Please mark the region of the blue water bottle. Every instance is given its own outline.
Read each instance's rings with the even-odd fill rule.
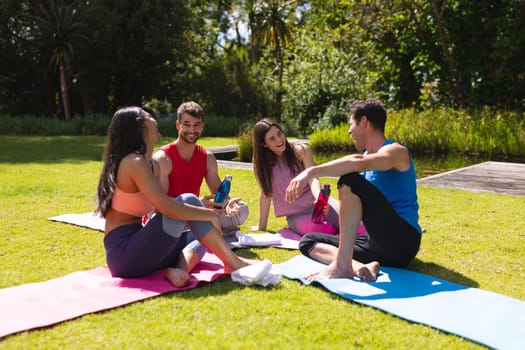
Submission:
[[[215,203],[219,203],[221,205],[214,205],[214,208],[218,209],[222,209],[222,205],[226,199],[230,191],[231,185],[232,176],[230,175],[226,175],[219,188],[215,196],[214,201]]]

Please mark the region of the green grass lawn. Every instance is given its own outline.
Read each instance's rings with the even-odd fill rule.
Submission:
[[[209,284],[202,284],[192,290],[172,293],[104,312],[88,315],[51,327],[10,336],[0,341],[0,349],[92,348],[121,349],[163,348],[206,349],[272,349],[276,348],[317,349],[363,348],[370,349],[473,349],[482,347],[470,341],[421,325],[408,322],[375,309],[348,301],[319,288],[284,279],[280,285],[270,288],[246,287],[225,278]],[[93,209],[104,139],[100,137],[0,137],[1,152],[0,157],[0,288],[51,279],[76,271],[105,265],[102,233],[70,225],[48,221],[48,217],[66,213],[82,213]],[[524,262],[525,258],[525,197],[476,193],[419,186],[421,224],[425,231],[420,254],[408,268],[464,285],[492,291],[525,300]],[[220,168],[221,175],[233,174],[232,195],[241,197],[249,203],[251,213],[243,231],[258,223],[258,188],[252,171]],[[273,248],[239,249],[239,254],[247,258],[268,259],[275,263],[283,262],[300,252]],[[207,147],[232,144],[231,139],[207,139],[202,142]],[[285,221],[271,216],[269,230],[276,231],[285,226]],[[334,185],[335,179],[324,179]]]

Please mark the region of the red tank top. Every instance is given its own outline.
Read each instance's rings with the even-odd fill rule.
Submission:
[[[200,188],[206,173],[207,163],[207,153],[205,148],[199,145],[196,145],[194,152],[190,161],[183,159],[178,152],[175,143],[171,143],[160,148],[162,150],[169,156],[172,162],[172,169],[169,175],[169,184],[168,195],[172,197],[176,197],[183,193],[192,193],[198,196],[200,195]]]

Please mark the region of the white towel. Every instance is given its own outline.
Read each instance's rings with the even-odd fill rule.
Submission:
[[[272,268],[272,264],[269,260],[264,260],[259,262],[252,264],[236,270],[231,273],[231,277],[234,282],[237,282],[248,286],[256,284],[265,287],[271,284],[275,285],[281,282],[281,274],[276,274],[271,272]]]
[[[237,238],[238,242],[237,243],[242,246],[269,246],[281,243],[281,237],[278,235],[269,233],[263,234],[265,233],[257,234],[245,234],[239,231],[238,230],[235,234]]]

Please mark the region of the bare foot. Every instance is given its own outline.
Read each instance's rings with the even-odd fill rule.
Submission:
[[[189,273],[184,270],[180,268],[167,268],[166,271],[166,277],[175,287],[179,288],[183,287],[189,283],[190,277]]]
[[[243,267],[253,264],[257,262],[256,260],[249,260],[241,258],[239,258],[237,262],[233,265],[228,265],[224,264],[224,273],[229,274],[234,271]]]
[[[378,274],[380,269],[380,265],[378,262],[374,261],[367,264],[363,264],[354,271],[355,275],[359,277],[362,281],[367,282],[371,282],[376,280]]]
[[[262,261],[263,260],[257,260],[247,259],[242,257],[238,257],[239,261],[239,262],[236,263],[235,266],[226,266],[225,264],[224,271],[225,273],[230,274],[234,271],[243,267],[245,267],[249,265],[255,264]]]
[[[308,280],[312,281],[318,279],[328,279],[343,278],[347,278],[352,279],[354,276],[354,271],[342,268],[341,268],[334,262],[327,266],[328,267],[321,271],[312,274],[305,277]]]

